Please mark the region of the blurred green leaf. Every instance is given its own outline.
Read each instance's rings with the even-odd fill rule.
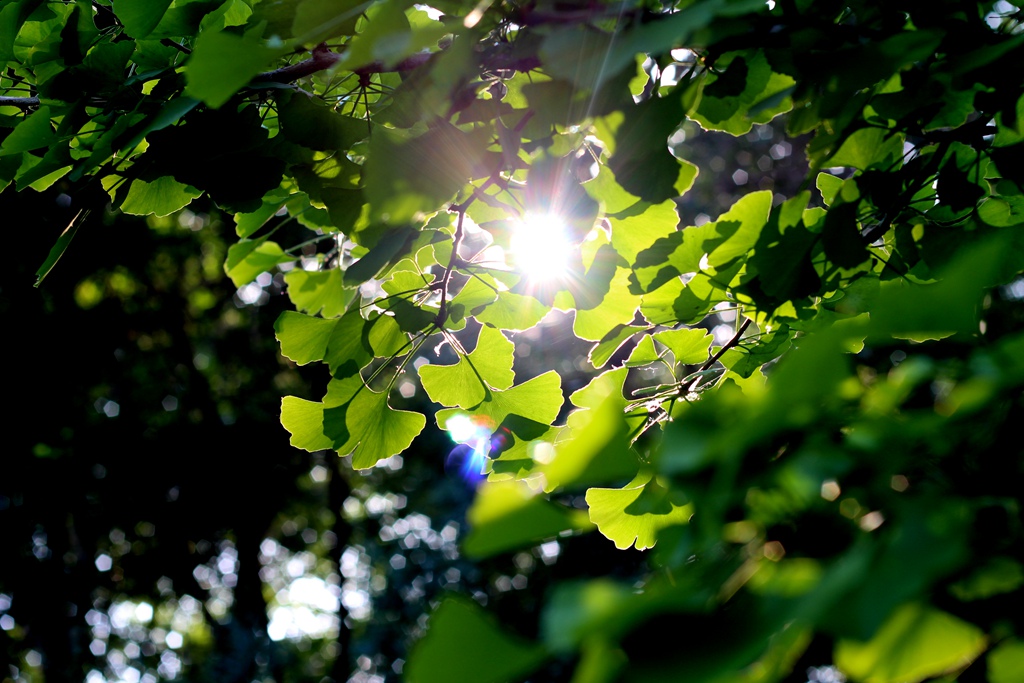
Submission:
[[[505,482],[488,482],[481,485],[473,505],[466,514],[471,529],[463,542],[463,550],[467,555],[479,559],[558,536],[564,532],[588,530],[592,527],[584,511],[568,509],[548,501],[523,482],[509,481]]]
[[[835,653],[836,665],[854,679],[866,683],[914,683],[967,665],[986,648],[986,640],[983,632],[975,626],[936,609],[915,604],[908,604],[898,609],[868,642],[839,641]]]
[[[548,657],[544,647],[507,634],[478,606],[460,597],[447,597],[432,614],[426,635],[414,646],[405,669],[406,679],[412,683],[448,683],[459,680],[472,680],[481,683],[500,683],[504,681],[520,679],[538,667]]]
[[[569,440],[556,444],[553,459],[539,468],[544,476],[544,490],[550,492],[559,488],[579,487],[631,479],[637,474],[640,466],[640,459],[632,452],[628,437],[628,427],[622,412],[621,399],[613,395],[607,398],[596,408],[584,410],[582,415],[575,416]]]
[[[1021,683],[1024,679],[1024,642],[1014,639],[1009,639],[990,651],[987,657],[988,673],[988,683]]]

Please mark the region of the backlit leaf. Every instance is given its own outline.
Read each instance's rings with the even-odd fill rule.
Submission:
[[[656,333],[653,338],[670,349],[674,356],[676,362],[691,365],[702,363],[709,357],[709,350],[713,337],[705,330],[698,328],[691,329],[669,330]]]
[[[189,204],[195,198],[201,196],[201,191],[176,181],[172,177],[164,176],[149,182],[138,179],[134,180],[125,199],[120,208],[125,213],[137,215],[144,215],[153,214],[159,216],[167,216]]]
[[[326,449],[336,450],[342,456],[352,454],[353,467],[357,469],[370,468],[380,460],[405,451],[425,425],[425,417],[421,414],[393,409],[388,405],[387,394],[374,392],[363,386],[360,378],[356,375],[340,380],[331,380],[324,402],[312,402],[290,396],[283,398],[281,420],[284,426],[291,434],[291,445],[310,451]]]
[[[276,265],[294,260],[294,258],[284,253],[276,242],[261,240],[242,240],[229,248],[227,258],[224,265],[225,271],[236,287],[240,287],[251,282],[261,273],[272,270]]]
[[[597,526],[602,535],[613,541],[617,548],[625,549],[635,545],[636,549],[642,550],[655,546],[659,530],[667,527],[687,523],[693,513],[692,507],[679,497],[679,493],[647,474],[641,473],[633,482],[621,489],[590,488],[585,495],[590,511],[590,518]]]
[[[565,531],[584,530],[591,527],[585,512],[562,507],[550,502],[522,482],[510,481],[483,484],[478,491],[474,503],[467,513],[467,520],[472,528],[463,543],[463,551],[471,557],[482,558],[554,537]]]
[[[983,632],[975,626],[936,609],[916,604],[908,604],[900,608],[885,622],[872,639],[866,642],[840,641],[834,650],[837,667],[864,683],[913,683],[967,665],[985,649],[986,641]]]
[[[342,274],[339,269],[331,269],[324,271],[307,271],[298,267],[287,272],[284,277],[288,286],[287,293],[294,306],[301,311],[314,315],[319,314],[326,318],[335,317],[341,314],[354,295],[354,290],[344,288]]]
[[[323,359],[326,352],[328,341],[338,321],[305,315],[291,311],[284,311],[275,323],[275,336],[280,343],[282,355],[300,365]]]

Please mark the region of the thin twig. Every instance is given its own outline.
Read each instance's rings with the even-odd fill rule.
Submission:
[[[447,301],[448,289],[453,271],[458,257],[458,250],[464,235],[463,228],[464,220],[467,208],[476,197],[472,196],[463,203],[452,207],[459,214],[450,258],[441,281],[440,305],[435,324],[439,329],[443,327],[448,315]]]
[[[261,73],[254,77],[252,83],[288,83],[330,68],[342,60],[343,54],[331,50],[323,43],[313,49],[311,58],[277,69]],[[399,73],[411,71],[425,63],[432,57],[432,53],[417,53],[403,60],[392,66],[387,65],[381,62],[375,62],[352,70],[356,75],[367,75],[377,73],[399,72]]]
[[[183,53],[184,54],[189,55],[193,52],[191,49],[169,38],[165,38],[160,40],[160,44],[169,47],[171,47]]]

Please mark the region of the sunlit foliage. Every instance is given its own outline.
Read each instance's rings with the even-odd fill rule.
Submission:
[[[452,477],[478,486],[464,529],[403,508],[395,497],[345,484],[328,495],[331,518],[379,517],[379,539],[435,550],[451,588],[410,631],[417,643],[389,666],[412,681],[543,679],[729,681],[773,681],[796,675],[892,683],[970,672],[1003,683],[1022,668],[1020,460],[1015,430],[1024,378],[1019,310],[1023,269],[1021,11],[1007,2],[834,2],[737,0],[565,3],[264,0],[121,2],[0,2],[1,89],[0,179],[17,190],[63,187],[73,216],[37,272],[41,283],[110,210],[204,230],[200,201],[232,215],[237,242],[211,248],[189,274],[154,268],[154,286],[207,278],[221,260],[239,308],[266,306],[283,289],[291,303],[272,326],[285,360],[322,369],[316,396],[280,370],[281,422],[298,450],[338,453],[356,471],[396,470],[442,439]],[[255,537],[269,613],[242,627],[276,641],[294,637],[338,639],[316,655],[366,680],[386,676],[384,655],[347,652],[345,634],[371,619],[373,599],[388,588],[378,561],[345,524],[324,535],[313,522],[304,552]],[[116,600],[90,618],[94,656],[137,627],[171,653],[152,676],[176,677],[176,650],[208,647],[207,619],[226,616],[236,598],[238,547],[224,537],[192,572],[208,599]],[[495,594],[526,588],[530,566],[569,557],[559,544],[588,536],[651,556],[627,574],[555,582],[532,606],[535,627],[516,633],[487,612],[488,593],[467,587],[455,562],[514,554],[519,572],[495,581]],[[84,310],[118,298],[128,311],[146,284],[116,265],[77,283],[73,297]],[[242,376],[208,372],[219,419],[230,425]],[[96,420],[116,420],[124,408],[111,391],[93,387]],[[95,569],[118,572],[124,538],[112,536]],[[577,346],[570,357],[543,357],[545,329]],[[216,306],[216,297],[193,285],[186,306],[195,316]],[[427,590],[413,579],[406,600],[420,607]],[[206,373],[213,359],[198,349],[192,366]],[[272,662],[254,657],[255,675],[272,676]],[[397,572],[410,561],[399,552],[386,561]],[[170,392],[160,403],[165,413],[179,409]],[[31,552],[49,553],[41,530]],[[172,344],[155,334],[139,348]]]

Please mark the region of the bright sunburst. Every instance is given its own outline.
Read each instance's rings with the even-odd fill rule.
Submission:
[[[535,214],[527,213],[512,235],[510,246],[516,265],[531,281],[549,281],[563,276],[567,270],[574,247],[568,236],[565,223],[556,216],[549,214]]]

